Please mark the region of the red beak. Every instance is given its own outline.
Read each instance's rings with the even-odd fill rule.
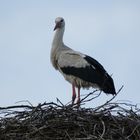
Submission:
[[[54,28],[54,32],[58,27],[59,29],[61,27],[61,23],[60,22],[56,23],[56,24]]]

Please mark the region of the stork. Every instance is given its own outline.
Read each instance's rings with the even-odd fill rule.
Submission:
[[[55,25],[54,30],[55,32],[54,37],[52,42],[51,55],[51,62],[54,68],[60,72],[63,75],[66,80],[72,84],[72,105],[75,101],[76,97],[76,87],[78,90],[78,96],[77,103],[80,103],[80,91],[81,87],[83,88],[87,88],[92,87],[100,90],[107,94],[110,94],[115,95],[116,93],[114,83],[112,77],[108,74],[104,68],[98,61],[91,57],[87,55],[74,50],[65,45],[63,41],[63,37],[65,29],[65,22],[63,18],[61,17],[57,17],[55,20]]]

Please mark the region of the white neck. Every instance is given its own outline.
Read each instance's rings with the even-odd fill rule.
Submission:
[[[63,40],[64,28],[58,28],[57,30],[56,28],[55,34],[53,39],[52,46],[56,48],[61,48],[59,47],[63,46],[64,42],[63,44]]]
[[[51,53],[51,61],[53,65],[56,69],[58,69],[57,64],[57,58],[59,54],[60,50],[61,50],[65,47],[63,41],[64,28],[59,28],[61,29],[58,28],[55,32],[55,33],[52,44]]]

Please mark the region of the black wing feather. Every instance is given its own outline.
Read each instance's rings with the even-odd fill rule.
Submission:
[[[72,75],[77,77],[85,81],[90,82],[94,84],[97,84],[100,88],[102,90],[106,93],[116,94],[114,85],[113,80],[107,73],[103,67],[98,61],[94,59],[89,56],[85,56],[84,59],[91,65],[84,67],[77,68],[75,67],[61,67],[61,69],[64,73],[68,75]]]
[[[98,61],[91,57],[87,55],[83,58],[88,62],[88,63],[92,65],[97,69],[98,69],[98,71],[102,72],[100,73],[105,73],[106,72],[104,68]]]

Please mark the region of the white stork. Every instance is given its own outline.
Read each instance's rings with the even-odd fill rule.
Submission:
[[[75,87],[79,88],[78,89],[78,98],[77,103],[81,102],[80,101],[80,88],[87,88],[91,87],[99,89],[102,91],[106,92],[104,93],[115,95],[116,93],[113,80],[109,74],[108,74],[104,68],[98,61],[91,57],[82,53],[75,51],[68,47],[63,43],[63,36],[65,28],[65,22],[63,18],[61,17],[57,17],[55,21],[55,25],[56,23],[54,30],[55,30],[55,34],[53,39],[51,51],[51,60],[52,64],[56,70],[57,70],[63,75],[66,80],[72,84],[72,103],[74,103],[76,96],[76,92]]]

